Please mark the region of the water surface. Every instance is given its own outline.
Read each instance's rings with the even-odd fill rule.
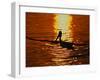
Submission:
[[[59,14],[41,13],[35,13],[27,12],[26,15],[26,67],[30,67],[47,66],[52,66],[69,65],[74,65],[89,64],[89,29],[89,16],[87,15],[81,15],[63,14]],[[75,43],[74,48],[74,50],[69,49],[65,48],[63,48],[61,47],[59,42],[57,43],[53,43],[52,40],[53,42],[56,38],[58,34],[58,33],[60,29],[63,33],[62,40],[66,42],[68,42]]]

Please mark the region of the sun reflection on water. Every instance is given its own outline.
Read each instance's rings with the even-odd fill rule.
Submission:
[[[62,31],[63,36],[62,34],[62,40],[67,41],[72,41],[72,35],[71,26],[72,16],[71,15],[63,14],[56,14],[55,17],[55,26],[54,24],[55,29],[55,33],[58,34],[59,31]]]

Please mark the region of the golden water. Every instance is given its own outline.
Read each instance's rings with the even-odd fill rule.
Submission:
[[[69,58],[73,53],[73,55],[80,54],[88,54],[89,50],[88,45],[84,46],[84,45],[80,47],[78,46],[74,47],[77,49],[75,51],[71,50],[66,49],[68,48],[63,48],[59,45],[61,44],[55,44],[47,41],[51,41],[55,40],[57,36],[59,31],[61,30],[63,34],[62,35],[62,40],[65,41],[73,42],[78,43],[89,43],[89,16],[87,15],[77,15],[59,14],[35,13],[27,12],[26,15],[26,36],[35,40],[31,40],[27,38],[26,39],[26,65],[27,67],[42,66],[47,66],[66,65],[83,64],[89,64],[89,56],[84,56],[79,58],[74,60],[73,57]],[[46,41],[44,41],[44,40],[48,40]]]

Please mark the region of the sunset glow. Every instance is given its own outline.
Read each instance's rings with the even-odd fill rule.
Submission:
[[[90,28],[90,15],[69,14],[51,13],[46,13],[26,12],[25,23],[26,24],[25,29],[25,53],[26,51],[25,55],[26,65],[25,63],[26,68],[36,67],[53,66],[58,66],[71,65],[69,66],[76,65],[86,65],[90,64]]]
[[[62,40],[65,40],[72,41],[71,35],[72,37],[71,26],[72,16],[63,14],[56,14],[55,19],[55,32],[58,33],[59,31],[63,31],[61,32],[63,33]]]

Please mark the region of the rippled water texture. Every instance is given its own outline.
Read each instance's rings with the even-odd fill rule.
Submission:
[[[89,16],[87,15],[77,15],[59,14],[41,13],[35,13],[27,12],[26,15],[26,67],[30,67],[47,66],[53,66],[70,65],[74,65],[89,64],[89,44]],[[59,40],[55,42],[55,40],[58,34],[59,30],[62,31],[62,41],[65,42],[73,43],[73,45],[74,49],[69,49],[66,47],[63,48],[60,44]]]

